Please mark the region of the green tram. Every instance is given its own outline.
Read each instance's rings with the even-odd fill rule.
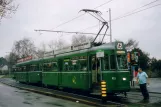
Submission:
[[[56,50],[57,51],[48,52],[48,57],[47,55],[43,58],[39,59],[35,59],[22,62],[16,64],[16,68],[15,70],[14,77],[17,81],[25,83],[39,83],[46,86],[53,86],[60,87],[64,88],[77,89],[90,92],[90,93],[94,93],[96,92],[101,95],[101,87],[102,88],[105,94],[104,96],[109,93],[117,93],[128,92],[130,89],[130,73],[127,68],[127,60],[126,51],[123,43],[121,42],[110,42],[112,43],[108,43],[97,46],[90,46],[89,43],[83,44],[87,45],[82,48],[80,48],[84,45],[80,45],[68,47],[68,49]],[[101,85],[102,80],[103,81],[103,85]]]

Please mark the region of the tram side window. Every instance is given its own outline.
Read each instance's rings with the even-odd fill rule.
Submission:
[[[17,67],[17,72],[20,72],[20,67]]]
[[[74,71],[78,71],[79,69],[79,65],[78,60],[71,60],[72,62],[72,70]]]
[[[110,58],[110,68],[112,69],[116,69],[116,66],[115,55],[111,55]]]
[[[20,71],[23,72],[23,67],[20,67]]]
[[[103,66],[104,64],[103,69],[104,70],[109,70],[109,56],[107,55],[106,54],[103,60]]]
[[[39,66],[38,63],[35,67],[34,71],[39,71]]]
[[[57,71],[58,67],[57,62],[52,62],[52,69],[53,71]]]
[[[83,71],[87,71],[87,58],[86,57],[82,57],[79,59],[80,63],[80,70]]]
[[[39,70],[42,71],[43,71],[43,64],[40,64],[39,66]]]
[[[73,70],[72,62],[71,62],[70,58],[65,58],[64,61],[64,66],[63,67],[64,71],[69,71]]]
[[[68,62],[64,62],[64,71],[69,71],[69,62],[67,61]]]
[[[24,70],[29,71],[31,70],[31,66],[30,65],[26,65],[26,69]]]
[[[125,55],[117,55],[117,61],[119,70],[120,69],[127,69],[127,60]]]
[[[31,67],[30,71],[36,71],[36,65],[31,65],[31,66],[30,69]]]
[[[48,71],[52,70],[52,64],[50,63],[44,63],[44,67],[43,65],[44,71]]]
[[[19,68],[19,72],[22,72],[22,68],[20,66]]]
[[[16,67],[13,71],[13,72],[17,72],[17,68]]]
[[[22,68],[25,73],[26,71],[26,66],[25,66]]]

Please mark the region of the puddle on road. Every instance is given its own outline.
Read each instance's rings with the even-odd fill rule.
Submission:
[[[65,107],[65,106],[58,103],[52,102],[45,102],[45,104],[51,105],[59,107]]]

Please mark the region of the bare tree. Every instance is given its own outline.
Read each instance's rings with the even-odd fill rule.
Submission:
[[[46,52],[46,44],[43,42],[42,42],[39,47],[40,48],[37,48],[36,54],[37,58],[43,58],[44,56],[45,50]]]
[[[125,48],[129,51],[134,49],[138,47],[139,42],[133,39],[128,39],[128,40],[125,44]]]
[[[12,52],[18,56],[20,58],[26,57],[29,56],[37,54],[36,53],[36,48],[33,41],[32,42],[29,38],[25,38],[21,40],[15,42],[13,47]]]
[[[9,15],[16,12],[16,11],[18,7],[18,5],[16,5],[12,2],[15,0],[0,0],[0,22],[2,18],[5,18]]]
[[[79,35],[74,35],[72,38],[72,45],[74,45],[86,42],[91,42],[95,39],[91,36]]]
[[[50,49],[55,50],[53,49],[57,49],[57,43],[56,45],[57,41],[51,40],[48,45]]]
[[[56,40],[54,41],[55,40],[50,41],[50,43],[48,45],[50,49],[54,50],[61,49],[66,46],[69,45],[61,39]]]
[[[47,47],[45,43],[43,41],[40,45],[39,49],[43,51],[44,53],[46,51]]]
[[[137,48],[139,42],[133,39],[127,39],[129,40],[125,43],[126,47],[129,47],[134,46],[132,47]]]
[[[43,58],[44,56],[44,51],[40,49],[39,48],[36,52],[36,57],[39,58]]]
[[[9,54],[5,56],[6,61],[7,60],[9,68],[10,68],[14,65],[15,65],[19,57],[15,54],[16,53],[11,52]]]

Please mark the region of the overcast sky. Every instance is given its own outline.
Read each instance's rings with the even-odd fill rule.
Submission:
[[[4,56],[8,54],[7,52],[10,52],[13,45],[14,41],[22,39],[25,37],[28,37],[32,39],[37,47],[40,47],[40,45],[43,41],[46,45],[52,40],[56,40],[60,38],[69,44],[72,36],[71,34],[50,33],[44,32],[40,35],[39,33],[34,31],[34,29],[49,29],[69,31],[79,31],[88,27],[98,24],[99,22],[94,18],[88,14],[86,14],[79,18],[69,23],[54,29],[56,26],[77,16],[82,14],[83,12],[77,13],[82,9],[92,9],[108,1],[109,0],[18,0],[14,3],[20,4],[16,14],[12,15],[13,18],[3,19],[0,25],[0,56]],[[161,38],[160,40],[161,34],[161,6],[158,6],[147,10],[112,22],[112,32],[113,40],[117,39],[118,40],[127,41],[130,37],[140,42],[138,46],[146,52],[150,53],[151,57],[161,58]],[[108,9],[111,8],[112,14],[112,19],[113,19],[123,14],[146,4],[155,0],[114,0],[109,3],[98,8],[97,9],[103,13],[103,17],[108,20],[109,15],[108,14]],[[85,30],[84,32],[92,32],[97,33],[99,28],[98,26],[94,28]],[[161,0],[151,5],[159,4],[161,3]],[[106,42],[108,42],[110,38],[105,38]]]

